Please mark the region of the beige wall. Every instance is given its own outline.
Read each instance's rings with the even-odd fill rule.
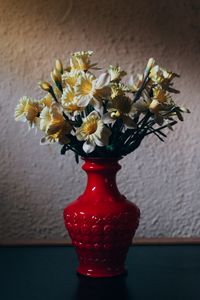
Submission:
[[[122,161],[123,168],[118,179],[120,190],[131,200],[135,201],[143,211],[138,236],[158,237],[163,236],[200,236],[200,128],[199,122],[200,88],[200,1],[193,1],[154,1],[112,1],[106,0],[50,1],[0,0],[0,79],[1,93],[0,106],[1,116],[0,121],[1,135],[0,158],[1,162],[0,183],[0,238],[59,238],[66,235],[62,219],[62,210],[65,205],[80,194],[85,184],[85,175],[75,163],[72,154],[65,157],[60,156],[58,147],[46,148],[39,145],[39,137],[32,132],[28,132],[26,127],[13,121],[13,112],[18,100],[24,94],[37,97],[41,95],[36,83],[42,78],[48,78],[54,59],[59,57],[65,61],[70,53],[79,50],[90,49],[95,51],[95,60],[100,61],[100,66],[118,63],[129,72],[134,74],[142,70],[148,58],[152,55],[162,66],[167,66],[182,75],[176,84],[182,93],[177,98],[178,103],[183,103],[191,109],[192,114],[185,117],[185,123],[177,125],[174,133],[170,133],[166,143],[162,144],[154,137],[148,138],[137,151]]]

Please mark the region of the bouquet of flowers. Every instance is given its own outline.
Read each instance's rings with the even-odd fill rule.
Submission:
[[[51,144],[57,142],[61,145],[61,154],[65,154],[67,150],[72,150],[75,154],[76,160],[78,163],[79,156],[84,157],[123,157],[136,149],[140,144],[144,137],[154,133],[162,142],[166,137],[165,128],[172,130],[178,120],[183,121],[182,113],[189,112],[187,108],[177,105],[172,98],[173,93],[180,93],[174,86],[172,80],[179,75],[163,68],[156,64],[154,59],[150,58],[142,74],[138,74],[135,81],[132,75],[126,84],[122,80],[126,74],[118,65],[114,66],[110,65],[104,72],[97,76],[96,74],[102,70],[96,64],[91,62],[92,50],[73,53],[70,58],[70,63],[65,69],[60,60],[56,60],[54,68],[51,73],[52,85],[48,82],[44,81],[39,82],[39,86],[47,93],[43,98],[38,100],[25,96],[20,99],[15,111],[15,117],[16,121],[27,122],[30,128],[35,128],[45,133],[41,140],[41,144]]]

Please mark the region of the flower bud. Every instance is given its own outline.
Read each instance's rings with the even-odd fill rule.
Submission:
[[[145,69],[144,75],[146,76],[151,70],[154,66],[155,64],[155,59],[154,58],[150,58],[148,61],[147,65]]]
[[[180,111],[186,113],[190,113],[190,110],[189,109],[184,107],[180,107]]]
[[[56,85],[61,92],[63,91],[62,86],[62,80],[60,72],[59,74],[58,72],[55,68],[51,73],[51,78],[52,80]]]
[[[154,58],[150,58],[148,61],[147,65],[147,69],[151,69],[155,64],[155,59]]]
[[[59,73],[63,74],[63,66],[61,60],[57,59],[56,58],[55,65],[55,70]]]
[[[52,86],[47,82],[43,81],[41,81],[38,83],[41,88],[42,89],[49,92],[50,91],[52,90]]]
[[[55,68],[51,73],[51,78],[53,82],[58,83],[56,82],[61,82],[61,76],[59,72],[58,74],[58,72]]]

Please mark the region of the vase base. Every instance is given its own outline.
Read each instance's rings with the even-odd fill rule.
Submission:
[[[116,270],[112,270],[109,268],[106,270],[98,270],[85,267],[81,267],[83,266],[77,268],[77,274],[82,277],[99,278],[109,278],[114,277],[125,276],[127,275],[127,271],[123,268],[116,268]]]

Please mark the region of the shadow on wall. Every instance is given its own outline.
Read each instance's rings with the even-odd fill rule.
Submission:
[[[13,31],[15,32],[13,24],[18,24],[18,42],[16,46],[16,52],[23,48],[30,52],[33,42],[39,43],[36,51],[40,51],[40,45],[47,41],[46,48],[51,47],[53,52],[58,51],[59,45],[63,45],[62,40],[66,44],[67,52],[75,51],[75,50],[92,48],[96,51],[105,46],[104,54],[109,55],[113,53],[119,55],[136,54],[132,57],[138,59],[143,66],[148,56],[153,56],[155,47],[160,49],[157,59],[161,60],[170,67],[169,62],[172,58],[180,55],[184,55],[186,67],[192,65],[193,69],[198,64],[193,58],[193,54],[200,52],[200,3],[198,0],[182,1],[175,1],[171,0],[167,1],[153,0],[134,1],[130,0],[120,1],[113,0],[109,1],[105,0],[97,1],[88,0],[82,1],[63,0],[57,1],[50,0],[37,1],[13,0],[8,2],[0,1],[3,14],[2,22],[6,22],[5,37]],[[32,29],[37,27],[37,32]],[[128,63],[125,56],[125,63]],[[136,65],[138,62],[134,60]]]

